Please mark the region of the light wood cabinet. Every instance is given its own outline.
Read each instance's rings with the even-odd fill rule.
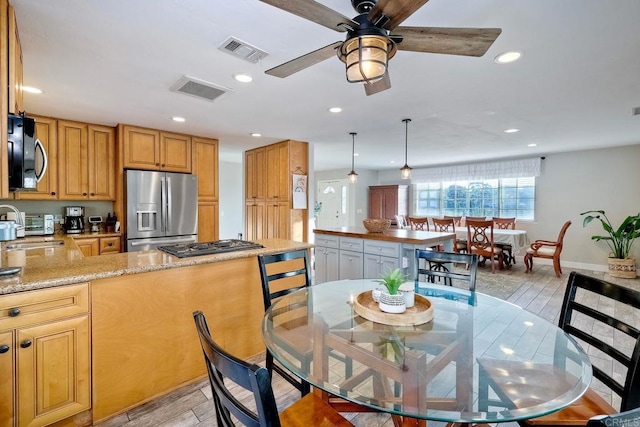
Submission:
[[[36,136],[43,146],[46,152],[48,159],[47,169],[43,177],[37,184],[36,191],[21,191],[15,192],[15,198],[21,200],[58,200],[58,188],[57,125],[57,120],[52,118],[46,117],[33,116],[36,122]]]
[[[10,426],[14,420],[16,426],[45,426],[65,419],[89,409],[91,388],[90,369],[90,349],[89,294],[88,283],[8,295],[0,297],[0,332],[0,390],[0,427]],[[3,346],[10,347],[2,353]]]
[[[74,240],[78,248],[82,253],[84,257],[96,256],[100,255],[99,238],[76,238]]]
[[[9,71],[9,111],[15,114],[24,111],[23,92],[23,61],[22,52],[17,22],[13,6],[9,6],[8,13],[8,31],[9,41],[8,45]]]
[[[383,218],[391,220],[395,225],[395,215],[408,215],[409,191],[407,185],[384,185],[380,186],[369,186],[369,218]]]
[[[108,237],[75,237],[74,241],[79,250],[83,253],[83,256],[87,257],[113,253],[117,253],[121,252],[121,238],[118,236],[112,236]]]
[[[99,255],[114,253],[121,253],[121,237],[113,236],[115,237],[101,237],[99,240]]]
[[[9,5],[8,0],[0,0],[0,89],[0,123],[0,198],[5,199],[9,197],[8,174],[8,115],[10,108],[10,101],[9,68],[11,62],[9,54],[9,42],[10,38],[9,23]]]
[[[176,134],[122,124],[123,162],[125,168],[149,170],[158,170],[176,172],[191,173],[191,137],[187,135]]]
[[[59,200],[115,200],[115,132],[114,128],[62,120],[58,120],[58,168]]]
[[[192,137],[192,164],[193,174],[197,175],[198,179],[198,241],[203,242],[218,240],[219,232],[218,192],[219,187],[218,156],[218,141],[214,139],[209,139],[197,137]]]
[[[301,241],[307,241],[308,209],[293,209],[292,198],[291,194],[293,190],[293,174],[307,175],[308,167],[308,143],[288,140],[244,152],[245,154],[245,197],[246,201],[245,232],[247,239],[280,238]]]

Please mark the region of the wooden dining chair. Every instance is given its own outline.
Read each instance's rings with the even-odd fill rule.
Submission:
[[[495,229],[508,230],[508,229],[515,230],[516,222],[516,217],[493,217],[494,227]],[[505,263],[509,265],[517,263],[513,254],[513,248],[511,244],[507,243],[496,243],[496,245],[502,249],[505,254]]]
[[[464,218],[465,222],[465,223],[470,220],[473,221],[482,221],[486,220],[486,217],[471,216],[467,216]]]
[[[279,413],[272,387],[268,370],[264,367],[248,363],[231,355],[216,343],[211,336],[204,314],[197,310],[193,315],[197,331],[203,352],[214,402],[217,425],[223,427],[235,426],[232,416],[244,425],[249,427],[280,426],[354,426],[319,397],[312,393],[306,395]],[[245,390],[253,395],[254,411],[242,402],[246,396]]]
[[[556,241],[542,240],[535,240],[526,251],[524,261],[527,273],[533,270],[533,257],[552,259],[556,277],[561,277],[562,273],[560,262],[560,257],[563,247],[563,240],[567,230],[571,223],[571,221],[565,222],[560,231]]]
[[[396,225],[398,229],[402,229],[407,228],[408,225],[405,216],[401,214],[397,215],[395,215],[396,223]]]
[[[449,216],[445,215],[442,219],[452,219],[454,222],[455,227],[463,227],[463,217],[461,216]],[[456,245],[459,249],[456,251],[461,252],[466,252],[467,244],[467,243],[466,239],[462,239],[458,238],[456,240]]]
[[[640,406],[640,330],[632,320],[640,314],[640,292],[626,287],[572,271],[569,277],[560,314],[559,327],[588,350],[588,354],[592,362],[593,376],[602,383],[599,388],[604,386],[620,397],[621,401],[619,410],[623,412]],[[519,421],[523,427],[585,426],[593,416],[615,414],[619,411],[600,396],[591,386],[583,396],[569,406],[556,412],[540,417]],[[516,409],[520,387],[539,388],[542,399],[548,383],[541,371],[539,384],[523,384],[513,380],[520,369],[541,369],[534,364],[526,364],[516,361],[478,360],[481,376],[503,401],[509,400]],[[485,409],[487,393],[482,388],[479,392],[479,409]],[[626,346],[620,346],[619,342],[626,342]],[[558,350],[555,354],[564,354]]]
[[[450,252],[442,252],[427,250],[415,249],[415,255],[416,275],[415,282],[417,286],[421,277],[425,277],[425,281],[434,282],[434,278],[444,278],[445,285],[453,286],[453,279],[460,280],[466,282],[470,291],[475,291],[478,263],[478,255],[473,254]],[[445,263],[459,263],[467,265],[467,269],[463,272],[455,272],[446,267]],[[420,265],[420,260],[425,260],[424,269]]]
[[[435,232],[441,232],[456,233],[455,228],[456,226],[454,218],[447,218],[441,219],[437,218],[433,218],[432,220]],[[467,247],[466,240],[461,241],[456,239],[454,246],[454,252],[466,252]],[[441,244],[438,248],[439,251],[445,251]]]
[[[467,253],[477,253],[483,262],[490,259],[492,274],[495,270],[494,261],[498,259],[498,268],[502,270],[504,267],[503,250],[494,245],[493,221],[489,220],[466,220],[467,232]]]
[[[429,225],[428,218],[424,217],[425,218],[419,217],[406,217],[409,226],[410,226],[411,230],[428,231],[429,231]]]

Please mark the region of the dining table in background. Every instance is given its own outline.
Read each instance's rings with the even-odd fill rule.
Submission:
[[[584,393],[591,381],[592,369],[587,355],[562,329],[542,318],[513,304],[481,293],[423,282],[415,288],[419,295],[426,296],[433,309],[433,318],[429,322],[414,326],[392,326],[367,320],[354,312],[354,304],[360,294],[370,291],[380,284],[370,279],[328,282],[291,293],[277,301],[267,310],[262,325],[262,332],[267,348],[281,364],[294,374],[310,383],[324,398],[341,412],[371,410],[390,413],[400,425],[425,425],[427,420],[470,423],[487,423],[517,421],[550,413],[567,406]],[[501,399],[489,386],[489,379],[482,375],[483,360],[499,364],[501,360],[518,361],[532,368],[519,371],[518,382],[532,385],[531,390],[524,387],[517,406],[513,402]],[[291,347],[307,349],[294,358]],[[544,390],[539,389],[542,379]]]

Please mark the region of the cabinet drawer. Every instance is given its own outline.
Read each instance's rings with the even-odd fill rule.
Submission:
[[[100,254],[111,253],[120,253],[120,237],[102,237],[100,239],[99,246]]]
[[[334,248],[338,248],[339,246],[339,237],[337,236],[326,235],[320,234],[316,234],[315,237],[315,244],[316,246],[320,246]]]
[[[85,313],[89,312],[89,283],[66,286],[7,295],[0,297],[0,330],[11,329]]]
[[[400,250],[401,244],[397,243],[386,242],[380,241],[367,240],[364,244],[364,252],[368,254],[372,254],[385,256],[392,257],[396,258],[400,256]]]
[[[340,237],[340,249],[342,250],[357,251],[362,252],[363,248],[363,239],[352,238],[344,237]]]

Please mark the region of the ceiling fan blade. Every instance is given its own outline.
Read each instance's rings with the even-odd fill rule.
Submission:
[[[367,96],[369,96],[391,88],[391,84],[390,79],[388,71],[384,77],[374,83],[370,84],[364,84],[365,91]]]
[[[489,48],[501,33],[501,29],[497,28],[477,29],[479,28],[446,28],[424,27],[398,27],[395,31],[397,34],[402,36],[403,40],[397,46],[399,50],[432,53],[469,56],[479,57],[485,54]]]
[[[297,72],[330,58],[336,54],[335,51],[343,44],[342,40],[321,48],[289,61],[265,71],[266,74],[282,78],[287,77]]]
[[[383,28],[389,30],[393,30],[428,1],[429,0],[378,0],[374,7],[372,8],[367,17],[370,21],[375,23],[379,19],[383,17],[388,18],[388,22],[383,24]]]
[[[339,13],[313,0],[259,0],[298,16],[339,32],[345,32],[346,29],[343,24],[355,29],[359,24]]]

